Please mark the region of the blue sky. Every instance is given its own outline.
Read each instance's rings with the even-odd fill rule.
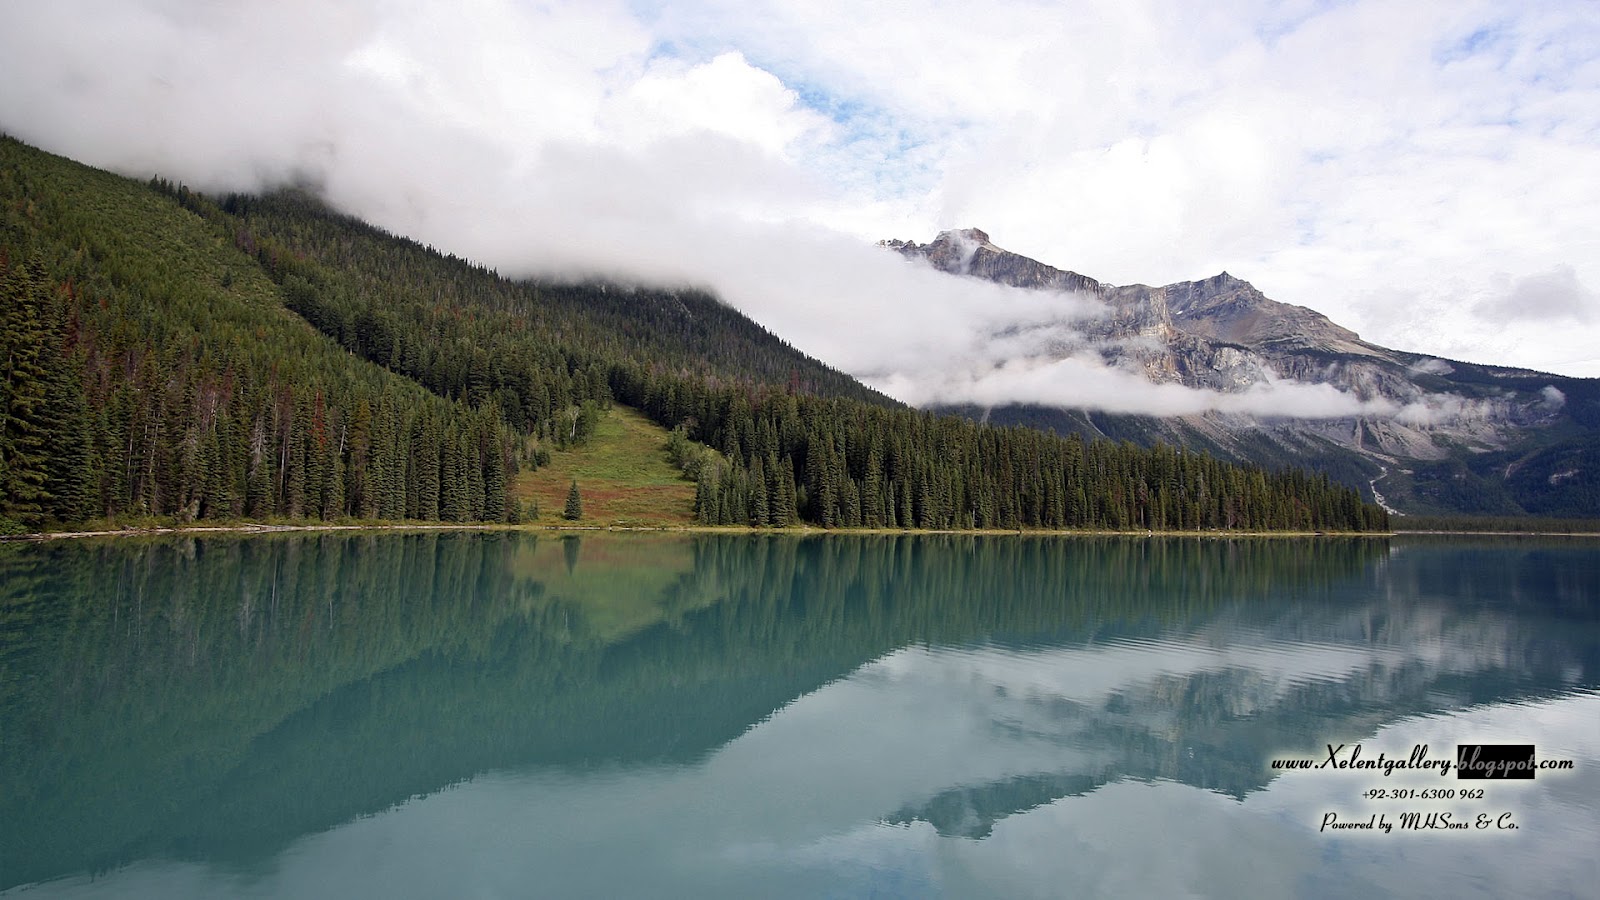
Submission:
[[[598,273],[707,286],[804,349],[867,377],[917,383],[916,361],[966,353],[973,333],[1002,325],[996,305],[1021,318],[1051,316],[1028,301],[932,286],[871,246],[880,237],[928,240],[941,228],[981,226],[1000,246],[1110,282],[1160,284],[1231,271],[1279,300],[1315,308],[1379,344],[1455,358],[1600,377],[1600,14],[1592,2],[1048,2],[761,2],[633,3],[470,0],[446,8],[373,2],[236,4],[181,0],[0,0],[9,28],[0,35],[0,129],[59,153],[138,176],[160,173],[208,188],[256,188],[304,171],[317,173],[335,204],[387,227],[512,273]],[[837,327],[848,316],[875,329]]]

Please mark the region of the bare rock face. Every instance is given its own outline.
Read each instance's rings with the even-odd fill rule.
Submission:
[[[1142,365],[1157,381],[1176,381],[1198,387],[1241,390],[1264,379],[1267,370],[1288,378],[1292,369],[1304,373],[1305,365],[1272,365],[1267,361],[1299,349],[1355,355],[1382,355],[1381,349],[1362,343],[1357,335],[1309,309],[1273,301],[1244,281],[1225,272],[1208,279],[1153,288],[1144,285],[1112,286],[1075,272],[1059,269],[1000,248],[979,228],[944,231],[928,244],[890,239],[880,244],[910,258],[921,258],[941,271],[1026,289],[1089,294],[1107,305],[1109,314],[1102,320],[1085,326],[1089,336],[1101,341],[1121,341],[1133,346],[1147,346],[1151,340],[1166,348],[1166,358],[1146,353]]]
[[[976,278],[1024,289],[1085,294],[1105,305],[1104,315],[1075,325],[1107,364],[1141,373],[1151,381],[1227,393],[1245,392],[1272,380],[1328,385],[1373,407],[1373,415],[1333,420],[1210,414],[1140,425],[1140,433],[1180,444],[1193,437],[1212,447],[1271,445],[1293,457],[1300,452],[1325,452],[1330,445],[1385,465],[1535,447],[1558,424],[1571,432],[1572,411],[1564,406],[1567,392],[1588,396],[1597,392],[1576,383],[1590,381],[1516,370],[1443,361],[1373,345],[1314,310],[1271,300],[1250,284],[1225,272],[1205,279],[1155,287],[1140,285],[1114,286],[1004,250],[980,229],[943,231],[930,244],[891,240],[880,245],[955,276]],[[1051,418],[1036,411],[1010,419],[1037,424]],[[990,421],[1009,421],[1003,411],[985,411]],[[1400,487],[1386,483],[1384,495],[1404,496]],[[1070,424],[1089,421],[1081,413],[1070,418]]]
[[[1088,294],[1107,306],[1105,317],[1081,325],[1085,335],[1099,346],[1111,348],[1107,363],[1133,365],[1154,381],[1225,391],[1243,391],[1272,377],[1339,384],[1339,370],[1329,370],[1324,360],[1304,358],[1295,351],[1383,358],[1386,351],[1361,342],[1358,335],[1309,309],[1273,301],[1244,281],[1225,272],[1208,279],[1153,288],[1144,285],[1112,286],[1075,272],[1059,269],[997,247],[983,230],[972,228],[942,232],[928,245],[891,239],[880,244],[910,258],[921,258],[942,271],[1026,289]],[[1341,387],[1357,387],[1356,381],[1373,381],[1371,374],[1347,379]]]
[[[1074,272],[1064,271],[1005,250],[991,243],[988,234],[976,228],[942,231],[932,242],[925,244],[894,240],[884,241],[879,244],[911,258],[923,258],[935,267],[950,274],[971,276],[1015,287],[1043,290],[1099,293],[1102,288],[1099,282]]]

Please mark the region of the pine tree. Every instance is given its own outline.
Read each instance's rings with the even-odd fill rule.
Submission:
[[[511,517],[517,514],[515,501],[508,502],[506,470],[504,449],[498,433],[490,431],[488,437],[488,447],[485,460],[486,466],[483,479],[485,496],[485,509],[484,518],[493,521],[511,521]]]
[[[376,518],[379,499],[375,479],[375,465],[372,436],[373,426],[373,415],[370,401],[364,396],[357,401],[350,434],[350,461],[346,476],[348,501],[353,513],[363,519]]]
[[[472,434],[464,432],[460,437],[463,459],[466,469],[468,490],[466,503],[467,519],[473,521],[483,521],[491,517],[486,515],[487,493],[484,476],[484,467],[480,449]],[[492,517],[498,521],[499,514]]]
[[[707,463],[701,466],[697,480],[694,504],[694,512],[698,523],[707,525],[715,524],[717,506],[716,487],[713,476],[714,464]]]
[[[469,516],[468,502],[469,498],[469,477],[466,471],[467,463],[461,441],[459,436],[446,432],[443,436],[443,441],[440,453],[440,493],[438,517],[444,521],[457,522],[466,520]]]
[[[577,483],[575,479],[571,482],[563,513],[563,517],[568,520],[575,521],[581,519],[583,515],[582,501]]]
[[[45,420],[49,377],[48,354],[54,351],[47,336],[47,290],[41,271],[31,263],[25,263],[8,273],[0,284],[0,360],[0,438],[0,517],[31,525],[41,522],[49,495],[46,489],[50,451]]]
[[[272,470],[273,455],[268,450],[265,424],[262,418],[258,416],[252,429],[248,451],[249,460],[246,487],[246,514],[257,519],[272,516],[272,488],[274,477]]]
[[[882,461],[877,449],[873,448],[869,453],[864,477],[861,484],[859,523],[869,527],[882,527],[884,523],[884,490]]]
[[[773,524],[779,527],[787,527],[795,524],[798,515],[797,508],[796,486],[794,482],[792,461],[786,455],[777,470],[777,498],[772,513]]]
[[[83,385],[83,363],[81,351],[52,360],[47,377],[44,422],[51,454],[47,468],[46,491],[50,498],[45,509],[50,518],[62,522],[76,522],[90,515],[92,497],[98,477],[95,467],[94,446],[90,411],[85,401]]]
[[[287,483],[283,511],[290,518],[302,518],[306,516],[307,458],[309,440],[305,427],[310,414],[304,411],[305,403],[299,403],[291,420],[287,460],[288,470],[286,474]]]
[[[346,474],[342,454],[339,449],[344,442],[342,432],[339,441],[330,441],[326,449],[325,475],[325,486],[322,502],[321,515],[323,519],[334,519],[345,515],[346,493]]]
[[[749,473],[750,489],[749,524],[755,527],[764,527],[770,523],[770,501],[764,464],[760,456],[754,459],[753,467]]]
[[[406,517],[410,492],[407,486],[413,482],[407,476],[413,470],[408,467],[411,426],[401,418],[391,397],[385,396],[380,400],[379,409],[374,422],[372,461],[372,474],[369,482],[377,497],[376,514],[379,519],[398,520]]]
[[[441,486],[440,463],[440,445],[441,437],[435,420],[430,416],[424,419],[419,419],[413,437],[412,452],[408,469],[411,476],[404,482],[409,485],[416,485],[416,504],[412,517],[426,521],[439,519]],[[411,503],[408,490],[408,508]]]

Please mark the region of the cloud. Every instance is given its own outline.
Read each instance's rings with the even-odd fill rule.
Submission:
[[[802,345],[828,345],[829,359],[880,391],[914,405],[1027,403],[1129,414],[1190,415],[1212,412],[1307,418],[1404,415],[1419,425],[1461,413],[1441,398],[1402,407],[1381,399],[1363,400],[1325,384],[1303,384],[1263,374],[1263,381],[1237,393],[1152,383],[1139,370],[1106,364],[1106,356],[1124,356],[1130,341],[1108,342],[1093,336],[1110,309],[1090,295],[1013,288],[978,279],[951,276],[920,262],[820,229],[809,230],[791,226],[753,226],[713,247],[699,242],[684,248],[686,256],[707,250],[725,255],[717,283],[729,297],[759,297],[765,306],[758,317]],[[1161,351],[1154,345],[1130,348]]]
[[[1291,417],[1308,419],[1395,415],[1400,409],[1384,400],[1365,401],[1325,384],[1316,385],[1269,379],[1239,392],[1228,393],[1196,389],[1173,383],[1154,384],[1139,374],[1105,364],[1089,354],[1056,359],[1039,357],[1007,360],[987,365],[957,364],[934,371],[896,372],[868,382],[879,389],[917,404],[972,404],[989,407],[1020,401],[1056,407],[1087,409],[1115,413],[1166,416],[1187,416],[1213,412],[1268,417]]]
[[[1433,358],[1428,358],[1412,364],[1407,368],[1411,373],[1431,375],[1448,375],[1455,371],[1454,367],[1444,360]]]
[[[1593,315],[1600,186],[1600,27],[1582,3],[1551,2],[1513,11],[1485,2],[1282,4],[1248,1],[1178,10],[1150,3],[997,3],[975,18],[970,7],[919,0],[891,8],[829,2],[684,3],[475,0],[445,8],[372,2],[220,5],[200,0],[62,0],[12,9],[0,38],[0,129],[59,153],[144,178],[156,172],[207,189],[257,189],[309,177],[343,210],[510,274],[588,274],[706,286],[807,352],[912,396],[1045,398],[1144,410],[1294,402],[1329,411],[1351,402],[1274,384],[1237,396],[1178,394],[1101,365],[1076,326],[1095,313],[1078,299],[1029,297],[921,274],[869,245],[879,237],[927,238],[941,227],[982,225],[1013,250],[1108,281],[1159,283],[1237,271],[1278,300],[1311,306],[1380,343],[1457,358],[1600,373],[1579,323]],[[979,343],[1007,333],[1020,356],[998,360]]]
[[[605,109],[601,125],[623,144],[646,143],[652,138],[668,135],[714,134],[750,143],[775,156],[785,156],[806,137],[828,130],[832,123],[824,116],[800,107],[798,95],[770,73],[750,65],[739,52],[727,52],[696,66],[677,59],[655,61],[640,78],[627,86],[616,102]]]
[[[1579,282],[1574,267],[1562,264],[1546,273],[1524,277],[1513,283],[1503,275],[1496,279],[1497,286],[1503,285],[1505,290],[1497,296],[1485,297],[1476,304],[1476,312],[1486,317],[1496,319],[1526,319],[1541,322],[1566,320],[1581,323],[1593,321],[1600,308],[1600,297]]]

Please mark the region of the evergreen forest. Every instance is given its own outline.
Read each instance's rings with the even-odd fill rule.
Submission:
[[[600,414],[616,403],[635,408],[672,433],[666,451],[695,486],[695,517],[707,525],[966,529],[1383,530],[1387,515],[1326,476],[1234,465],[1180,449],[1064,438],[1023,427],[993,427],[910,409],[807,356],[704,291],[515,279],[336,213],[304,190],[210,197],[158,178],[141,182],[86,167],[0,136],[0,366],[0,530],[17,532],[134,520],[520,522],[530,513],[515,497],[515,477],[589,437]]]

